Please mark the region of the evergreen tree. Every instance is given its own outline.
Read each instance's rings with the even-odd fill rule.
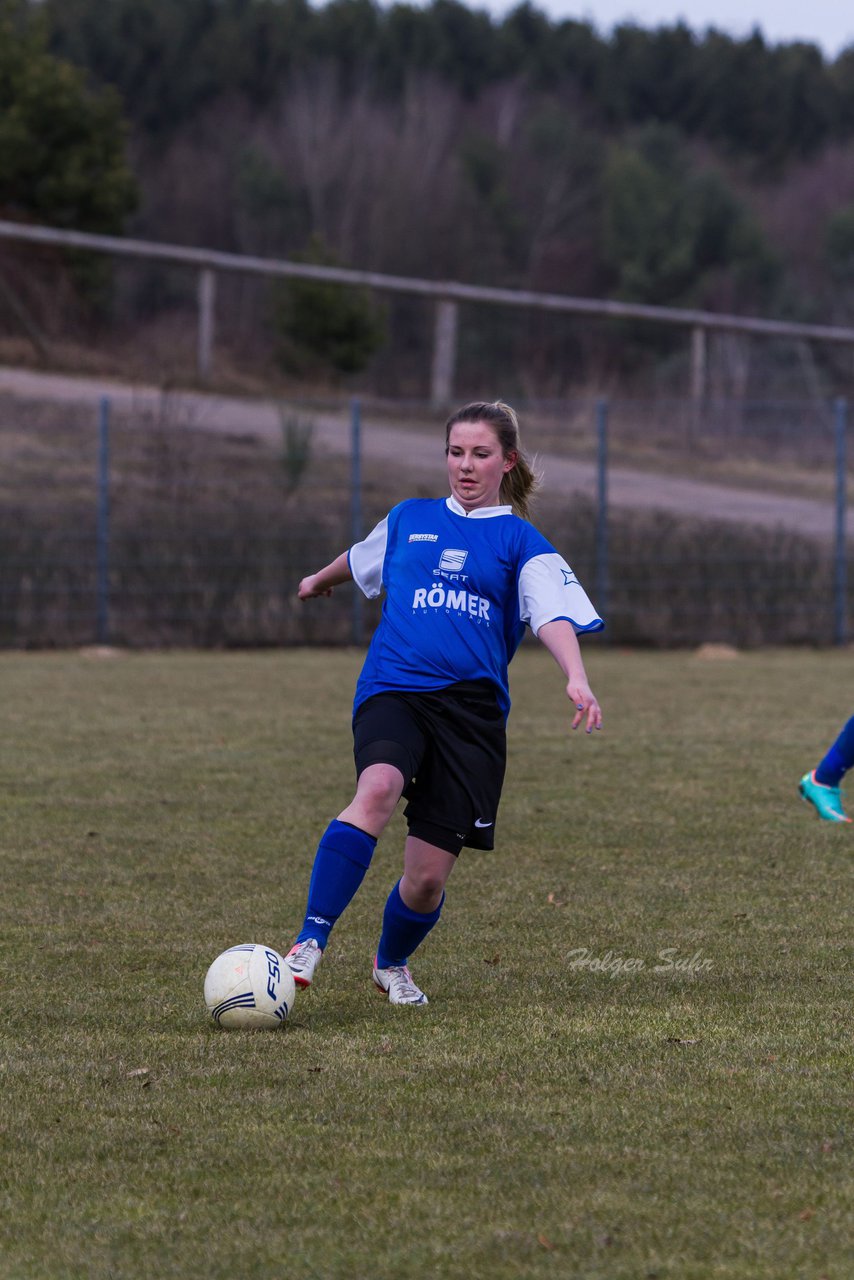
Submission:
[[[669,306],[709,305],[726,300],[726,309],[753,309],[767,303],[776,275],[776,263],[756,224],[716,171],[695,169],[677,132],[665,126],[651,126],[639,133],[633,145],[614,147],[605,174],[604,253],[613,275],[616,295],[628,300]]]
[[[304,376],[332,370],[336,374],[352,374],[362,371],[383,342],[385,330],[382,314],[367,290],[314,279],[293,278],[282,283],[275,290],[275,322],[279,338],[279,361],[286,371]],[[314,237],[302,260],[313,264],[329,266],[341,265],[318,237]]]
[[[125,158],[125,127],[117,95],[108,89],[91,90],[82,71],[48,54],[42,23],[22,21],[22,6],[8,0],[0,8],[0,208],[5,216],[93,232],[119,233],[137,198],[136,184]]]

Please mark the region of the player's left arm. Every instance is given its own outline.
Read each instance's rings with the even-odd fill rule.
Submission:
[[[577,637],[572,623],[565,619],[557,619],[540,625],[537,636],[551,654],[567,679],[566,692],[575,709],[571,728],[576,729],[586,717],[586,732],[602,728],[602,711],[588,681]]]
[[[535,554],[525,561],[519,573],[519,617],[541,640],[566,676],[566,691],[575,709],[572,727],[577,728],[586,717],[586,731],[601,728],[602,714],[597,700],[590,687],[576,634],[601,630],[604,625],[570,566],[543,538],[534,548]],[[528,535],[535,540],[539,535]]]

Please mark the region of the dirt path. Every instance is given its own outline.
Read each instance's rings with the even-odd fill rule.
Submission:
[[[92,405],[93,410],[105,395],[118,408],[159,415],[168,401],[169,420],[233,435],[247,434],[276,443],[282,438],[278,406],[272,402],[181,391],[166,395],[160,388],[0,367],[0,394],[26,399]],[[825,541],[833,536],[834,518],[833,503],[736,488],[669,475],[654,474],[612,465],[608,475],[609,502],[612,507],[648,511],[661,510],[680,515],[768,527],[782,527]],[[435,432],[398,428],[365,420],[361,434],[365,458],[433,473],[444,484],[444,467]],[[596,492],[595,465],[546,454],[537,454],[550,493]],[[346,411],[335,413],[312,413],[317,446],[331,452],[350,451],[350,424]]]

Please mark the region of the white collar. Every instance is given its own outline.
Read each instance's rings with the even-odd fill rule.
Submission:
[[[451,495],[445,499],[447,508],[455,514],[469,518],[489,518],[508,515],[512,514],[512,505],[505,505],[477,508],[471,511],[467,511],[452,494]]]

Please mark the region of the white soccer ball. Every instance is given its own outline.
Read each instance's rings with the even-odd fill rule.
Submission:
[[[230,1029],[277,1029],[283,1025],[293,1007],[295,996],[295,983],[291,972],[282,956],[273,949],[262,944],[248,943],[232,947],[218,956],[208,969],[204,984],[204,997],[207,1008],[218,1025]]]

